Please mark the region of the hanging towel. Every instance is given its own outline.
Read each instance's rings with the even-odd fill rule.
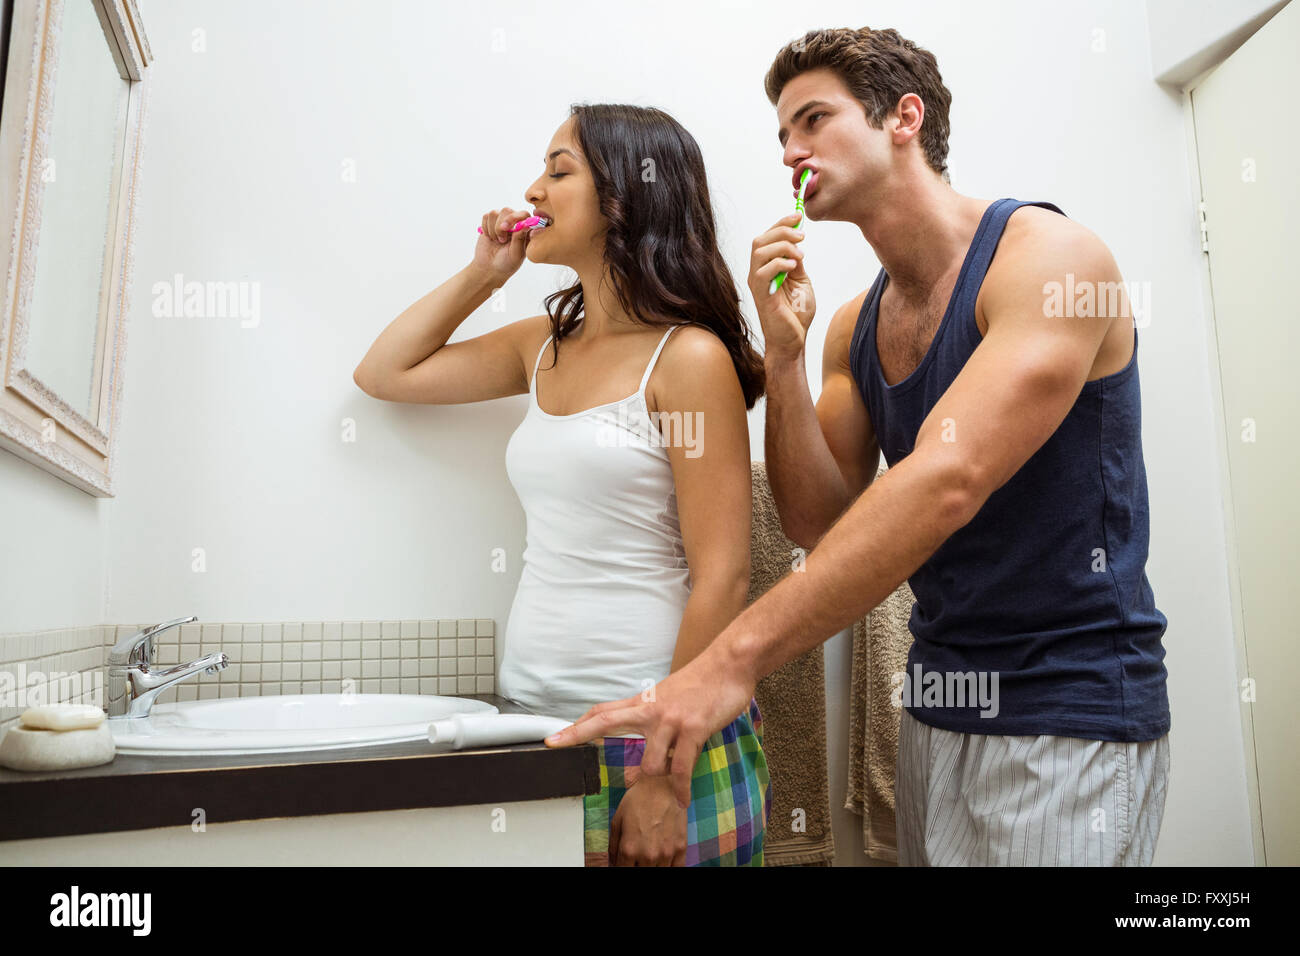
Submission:
[[[912,640],[908,624],[914,597],[906,580],[898,588],[854,626],[849,717],[848,782],[845,808],[862,816],[864,850],[871,859],[897,863],[894,792],[901,712],[892,704],[896,686],[892,675],[904,673]],[[877,471],[877,479],[887,469],[882,465]]]
[[[759,681],[755,694],[764,723],[763,745],[771,781],[772,803],[764,850],[764,866],[800,865],[829,866],[835,854],[830,812],[823,644],[818,645]],[[747,605],[759,597],[792,570],[797,545],[784,535],[768,481],[764,461],[752,461],[751,578]]]

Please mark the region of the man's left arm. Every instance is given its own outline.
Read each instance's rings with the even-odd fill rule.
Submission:
[[[668,772],[669,751],[679,802],[689,801],[689,774],[706,739],[745,709],[759,680],[864,616],[921,566],[950,535],[973,519],[990,495],[1010,479],[1058,428],[1081,392],[1110,322],[1107,318],[1046,317],[1044,285],[1074,273],[1076,289],[1083,282],[1120,282],[1117,267],[1106,247],[1087,230],[1053,228],[1034,238],[1032,250],[983,291],[988,333],[919,428],[913,451],[866,488],[807,555],[803,572],[788,574],[733,621],[697,659],[656,686],[655,700],[643,704],[637,697],[597,705],[553,741],[562,746],[632,731],[648,738],[640,769],[650,775]]]

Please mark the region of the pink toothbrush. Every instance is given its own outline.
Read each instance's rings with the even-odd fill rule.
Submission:
[[[530,228],[536,226],[540,226],[544,227],[550,225],[549,221],[545,217],[531,216],[516,224],[510,231],[513,233],[525,228]],[[476,231],[482,235],[482,230],[480,226]]]

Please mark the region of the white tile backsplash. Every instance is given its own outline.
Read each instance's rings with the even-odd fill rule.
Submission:
[[[155,638],[151,663],[170,667],[219,650],[226,654],[230,665],[216,675],[199,674],[160,694],[156,702],[264,695],[341,692],[343,680],[352,680],[360,693],[478,694],[495,692],[495,622],[491,619],[431,619],[427,620],[228,623],[196,622],[167,630]],[[0,636],[0,733],[17,724],[23,711],[39,700],[103,704],[107,652],[119,640],[157,622],[139,625],[99,625]]]

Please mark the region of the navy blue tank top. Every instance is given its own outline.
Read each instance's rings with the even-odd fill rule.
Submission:
[[[915,598],[908,624],[914,638],[901,688],[903,704],[916,719],[933,726],[963,733],[1069,736],[1114,741],[1144,741],[1162,736],[1171,728],[1162,639],[1168,621],[1155,605],[1145,569],[1148,553],[1148,494],[1140,431],[1140,402],[1136,327],[1132,357],[1124,369],[1084,385],[1070,412],[1044,445],[908,579]],[[882,268],[865,300],[854,331],[849,361],[885,458],[890,467],[911,452],[921,424],[983,339],[974,316],[977,295],[1011,212],[1023,205],[1038,205],[1064,215],[1054,204],[1004,199],[993,202],[983,214],[940,325],[921,364],[893,387],[885,383],[876,348],[877,313],[887,275]]]

